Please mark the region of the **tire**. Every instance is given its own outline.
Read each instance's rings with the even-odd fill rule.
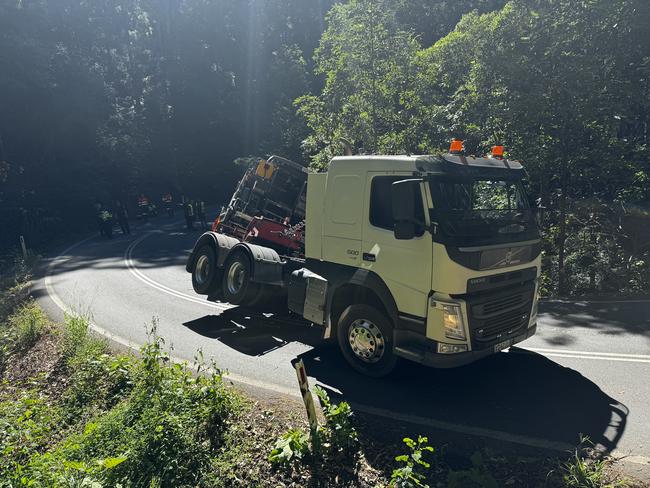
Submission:
[[[216,265],[216,253],[214,247],[209,244],[205,244],[197,251],[192,272],[192,285],[195,292],[204,295],[209,295],[215,292],[221,281],[221,277],[218,269]]]
[[[365,375],[373,377],[380,377],[388,375],[394,369],[398,359],[393,350],[393,327],[390,320],[381,312],[372,306],[364,304],[355,304],[347,307],[340,316],[337,327],[337,338],[341,352],[348,363],[357,371]]]
[[[222,295],[224,300],[234,305],[241,305],[246,306],[257,302],[260,290],[260,284],[251,281],[251,263],[247,255],[244,252],[236,251],[228,256],[224,267],[222,279]]]

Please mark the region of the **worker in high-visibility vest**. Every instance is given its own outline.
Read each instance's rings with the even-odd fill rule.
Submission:
[[[191,201],[188,200],[185,204],[184,210],[185,210],[186,225],[188,230],[193,230],[193,224],[195,216],[194,208]]]
[[[206,214],[205,207],[205,203],[200,199],[195,202],[196,208],[196,212],[198,219],[198,220],[201,225],[204,231],[207,227]]]

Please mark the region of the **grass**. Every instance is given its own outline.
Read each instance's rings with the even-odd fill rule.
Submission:
[[[35,302],[28,300],[24,282],[30,273],[19,265],[13,278],[1,282],[15,292],[0,295],[0,309],[8,313],[0,319],[0,365],[4,357],[5,370],[0,369],[0,488],[24,486],[43,487],[140,487],[325,486],[435,486],[448,487],[537,486],[583,488],[613,486],[609,462],[591,456],[584,441],[568,459],[533,459],[527,463],[511,457],[497,457],[485,452],[473,453],[463,470],[446,465],[444,446],[429,447],[428,439],[419,435],[400,443],[402,436],[395,434],[393,442],[372,440],[368,433],[386,429],[385,422],[364,427],[346,402],[333,402],[324,390],[313,388],[321,402],[323,421],[313,440],[306,428],[303,407],[291,408],[285,399],[268,411],[225,384],[221,372],[198,355],[196,368],[172,362],[163,339],[157,335],[155,321],[149,328],[149,341],[142,347],[139,357],[111,353],[107,343],[89,333],[88,317],[66,316],[63,324],[51,324]]]

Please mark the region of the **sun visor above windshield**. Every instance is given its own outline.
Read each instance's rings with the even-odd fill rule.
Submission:
[[[519,170],[523,169],[522,165],[518,162],[519,161],[488,157],[468,157],[463,155],[446,153],[441,156],[444,160],[450,163],[454,163],[460,165],[467,165],[476,167],[497,168]]]

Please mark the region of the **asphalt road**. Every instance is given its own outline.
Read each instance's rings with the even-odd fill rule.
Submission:
[[[147,327],[155,318],[158,332],[173,347],[173,356],[191,361],[199,349],[229,373],[232,379],[274,394],[299,395],[291,359],[302,357],[312,382],[317,382],[349,401],[356,410],[419,424],[465,438],[478,437],[541,448],[564,449],[576,444],[581,433],[618,455],[626,455],[642,464],[650,459],[650,301],[620,302],[542,302],[537,335],[519,346],[468,366],[452,370],[434,370],[403,361],[393,375],[384,379],[364,378],[347,367],[334,345],[320,340],[320,328],[282,317],[258,315],[225,305],[208,302],[193,292],[189,275],[184,270],[186,258],[200,232],[185,232],[181,223],[158,218],[156,222],[135,227],[134,235],[105,240],[95,236],[77,244],[53,258],[46,277],[37,281],[34,292],[49,313],[61,315],[61,308],[90,314],[96,326],[119,342],[135,346],[147,340]]]

